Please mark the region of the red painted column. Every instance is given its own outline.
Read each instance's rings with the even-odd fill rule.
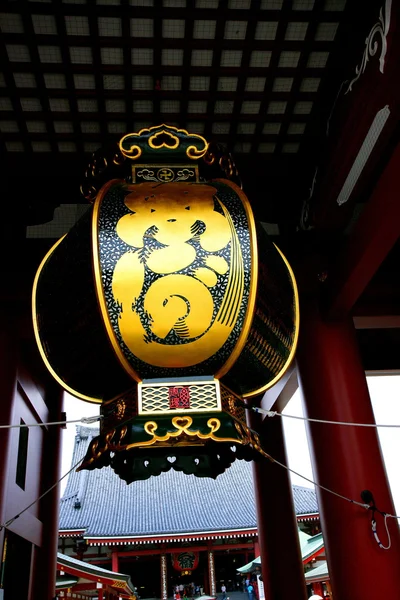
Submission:
[[[258,542],[260,550],[263,581],[266,600],[305,600],[307,596],[299,540],[291,483],[289,473],[285,468],[262,457],[260,461],[253,461],[253,470],[258,532]],[[266,418],[261,424],[261,416],[251,411],[248,416],[249,424],[252,428],[259,432],[263,448],[267,453],[280,462],[286,465],[287,461],[282,422],[281,418]]]
[[[320,582],[316,582],[312,584],[313,594],[322,596],[323,598],[323,587],[321,583]]]
[[[55,593],[58,539],[60,484],[46,494],[40,501],[40,518],[43,523],[43,538],[41,547],[34,547],[31,580],[31,589],[30,600],[52,600]],[[45,436],[44,443],[42,463],[40,476],[42,493],[50,489],[60,479],[61,459],[61,426],[49,426]],[[64,393],[61,387],[52,382],[48,387],[45,398],[46,404],[50,407],[49,418],[51,422],[60,421],[63,408],[63,397]]]
[[[116,551],[112,551],[111,557],[112,561],[112,571],[116,573],[120,572],[119,571],[119,561],[118,552]]]
[[[17,365],[18,359],[16,330],[17,332],[17,322],[15,318],[11,303],[1,302],[0,305],[0,390],[2,399],[0,405],[0,424],[4,425],[12,423],[12,412],[17,381]],[[4,523],[5,512],[4,514],[8,463],[10,429],[2,429],[0,437],[0,524]],[[2,554],[4,539],[5,529],[0,530],[0,554]]]
[[[324,322],[313,307],[304,305],[297,356],[300,386],[304,398],[305,412],[308,418],[346,422],[375,423],[366,380],[359,353],[354,327],[350,318],[336,322]],[[387,520],[391,541],[391,548],[387,550],[380,549],[371,532],[371,513],[364,508],[316,487],[317,496],[334,600],[385,598],[398,597],[400,593],[400,535],[397,519]],[[373,493],[377,507],[387,513],[394,514],[394,507],[385,470],[376,427],[353,427],[308,422],[307,427],[315,481],[343,496],[361,503],[360,491],[368,489]],[[378,535],[386,546],[387,540],[383,518],[377,514]]]

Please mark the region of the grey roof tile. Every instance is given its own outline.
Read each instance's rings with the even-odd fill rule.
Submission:
[[[128,484],[119,478],[110,467],[88,471],[71,471],[60,506],[59,529],[77,529],[86,528],[86,535],[97,536],[158,535],[256,528],[256,516],[251,463],[237,460],[226,471],[215,479],[197,477],[172,470],[158,476]],[[295,485],[293,489],[296,514],[306,515],[319,512],[314,490]],[[79,464],[86,452],[91,438],[99,433],[97,427],[76,426],[77,432],[71,465]],[[81,508],[73,508],[78,500]]]
[[[317,579],[328,578],[329,578],[329,573],[327,563],[326,561],[321,561],[321,563],[316,567],[305,573],[305,576],[306,582],[315,578]]]

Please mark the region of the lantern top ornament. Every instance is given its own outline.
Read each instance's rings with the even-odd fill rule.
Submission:
[[[200,135],[188,133],[185,129],[181,129],[163,124],[161,125],[140,130],[139,133],[133,133],[125,135],[119,142],[119,148],[123,156],[131,160],[140,160],[141,162],[163,164],[171,161],[176,162],[196,161],[202,158],[206,155],[209,143]]]
[[[102,186],[108,181],[115,177],[122,178],[128,182],[134,182],[136,174],[141,171],[142,180],[155,181],[166,183],[191,180],[204,181],[214,178],[221,177],[232,181],[241,187],[241,181],[232,156],[222,145],[216,142],[207,142],[204,137],[170,125],[162,124],[157,126],[142,129],[137,133],[131,133],[123,136],[117,144],[107,148],[101,148],[94,153],[81,182],[81,193],[89,202],[93,202]],[[178,165],[182,167],[179,173],[175,172],[170,168]],[[194,169],[192,176],[187,170]]]

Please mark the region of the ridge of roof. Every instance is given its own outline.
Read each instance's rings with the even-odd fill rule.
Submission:
[[[111,571],[107,569],[102,568],[97,565],[82,561],[74,557],[57,552],[57,562],[66,566],[75,566],[85,571],[90,572],[94,574],[100,574],[111,578],[116,579],[127,581],[130,579],[130,575],[124,574],[117,572]]]
[[[100,577],[110,581],[114,587],[118,583],[118,587],[120,587],[120,583],[130,593],[134,594],[134,587],[132,583],[130,575],[109,570],[94,564],[89,563],[68,555],[58,552],[57,553],[57,564],[65,569],[69,569],[74,573],[83,573],[86,579],[93,577],[100,581]]]
[[[307,581],[311,580],[315,578],[323,578],[321,577],[329,578],[329,572],[327,564],[327,561],[321,561],[321,563],[316,567],[311,569],[305,573],[305,580]]]

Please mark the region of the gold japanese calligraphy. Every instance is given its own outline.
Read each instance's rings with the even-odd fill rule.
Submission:
[[[238,238],[229,213],[217,196],[217,189],[210,184],[154,183],[149,182],[128,186],[125,204],[129,212],[120,218],[116,227],[117,235],[131,248],[119,258],[113,273],[112,290],[115,300],[121,308],[118,324],[123,341],[135,356],[151,365],[165,367],[185,367],[203,362],[220,349],[234,328],[242,301],[244,286],[244,267]],[[224,296],[217,308],[211,291],[217,284],[219,274],[227,277]],[[172,331],[179,343],[166,344],[165,340]],[[219,252],[225,250],[225,257]]]

